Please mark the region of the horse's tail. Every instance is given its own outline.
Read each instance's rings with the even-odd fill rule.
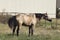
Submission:
[[[19,25],[18,21],[16,20],[16,16],[11,17],[8,21],[8,25],[11,29],[14,28],[14,27]]]
[[[8,23],[9,28],[13,29],[12,28],[12,26],[11,21],[9,18]]]

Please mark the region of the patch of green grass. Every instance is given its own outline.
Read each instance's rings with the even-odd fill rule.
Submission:
[[[10,34],[0,34],[0,40],[60,40],[60,33],[53,33],[53,35],[47,34],[48,35],[45,34],[35,35],[28,37],[27,34],[21,34],[18,36],[14,35],[14,36]]]

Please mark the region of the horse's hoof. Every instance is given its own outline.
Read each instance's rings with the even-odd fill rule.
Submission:
[[[19,36],[18,33],[17,36]]]

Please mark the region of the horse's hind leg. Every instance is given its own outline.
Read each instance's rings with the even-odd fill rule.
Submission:
[[[15,25],[13,28],[13,35],[14,35],[16,27]]]
[[[17,36],[19,36],[19,26],[18,24],[17,32]]]

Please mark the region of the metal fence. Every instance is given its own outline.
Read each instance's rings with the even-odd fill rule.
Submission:
[[[50,28],[55,29],[59,28],[60,30],[60,19],[54,18],[52,18],[52,22],[50,22],[46,20],[42,19],[43,20],[40,20],[39,24],[40,22],[40,26],[38,27]]]
[[[41,19],[37,24],[38,27],[50,28],[57,29],[55,28],[59,28],[60,30],[60,19],[58,18],[51,18],[52,20],[52,22],[46,21],[48,20]],[[9,15],[10,14],[6,13],[7,15],[7,16],[6,15],[3,19],[2,17],[3,21],[7,22],[6,21],[4,18],[9,19],[5,17],[10,16]],[[18,13],[12,13],[16,15]],[[2,14],[3,16],[5,15],[3,14]],[[1,22],[1,18],[0,20]],[[52,14],[51,13],[51,15],[52,15]]]

